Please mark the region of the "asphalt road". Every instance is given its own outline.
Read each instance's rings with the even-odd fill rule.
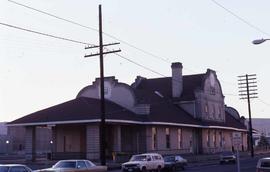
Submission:
[[[224,164],[220,165],[218,162],[214,162],[210,165],[207,165],[191,164],[186,167],[185,172],[237,172],[237,164]],[[255,172],[256,170],[256,165],[259,158],[262,158],[260,157],[257,157],[253,158],[246,158],[242,160],[240,160],[240,166],[241,172]],[[112,172],[121,172],[121,170],[112,170],[114,171],[109,171]]]

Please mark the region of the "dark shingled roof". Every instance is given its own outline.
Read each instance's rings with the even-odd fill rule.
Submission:
[[[82,97],[77,98],[55,106],[50,107],[46,109],[35,112],[18,119],[9,123],[10,124],[36,123],[50,122],[65,121],[90,120],[95,119],[100,119],[100,101],[101,100],[97,99]],[[105,101],[106,113],[106,119],[113,119],[128,120],[143,121],[147,120],[144,115],[138,115],[114,103],[109,101]]]
[[[61,104],[56,105],[43,110],[32,113],[9,123],[10,124],[38,123],[54,122],[65,121],[72,121],[100,119],[100,100],[96,99],[83,97],[80,97]],[[139,115],[132,112],[114,103],[107,100],[105,105],[106,109],[106,119],[123,120],[128,120],[142,122],[164,122],[175,123],[192,124],[196,125],[200,124],[195,120],[187,113],[178,107],[174,105],[170,102],[162,100],[156,95],[152,93],[152,97],[155,97],[160,102],[152,104],[150,110],[150,114],[146,115]]]
[[[136,87],[136,89],[141,90],[141,89],[151,91],[156,91],[160,92],[163,96],[171,98],[172,96],[172,78],[170,77],[165,77],[163,78],[143,79],[140,84]],[[194,91],[198,88],[202,88],[201,87],[206,76],[206,74],[199,74],[195,75],[187,75],[183,76],[183,91],[180,99],[184,101],[190,101],[195,99]]]
[[[156,122],[181,124],[204,126],[214,126],[229,127],[241,129],[246,129],[246,126],[240,122],[240,120],[235,118],[227,112],[225,116],[226,122],[203,121],[196,119],[190,114],[178,106],[173,103],[171,85],[172,81],[172,77],[164,77],[166,78],[142,79],[140,83],[134,90],[138,103],[146,104],[150,104],[150,114],[144,115],[135,114],[135,113],[119,105],[108,100],[105,101],[106,113],[106,119],[135,121],[140,122]],[[71,121],[96,120],[100,120],[100,100],[98,99],[83,97],[78,97],[78,98],[30,114],[9,123],[10,124],[44,123],[50,122]],[[183,76],[183,92],[180,100],[190,101],[195,99],[194,91],[202,87],[206,76],[206,74],[199,74],[197,75],[191,75]]]

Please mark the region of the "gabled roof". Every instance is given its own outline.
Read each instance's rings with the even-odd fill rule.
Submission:
[[[157,91],[159,92],[166,97],[171,98],[172,96],[172,77],[165,77],[163,78],[143,79],[140,84],[135,88],[138,90],[146,90],[150,91],[150,90],[154,92]],[[205,72],[204,74],[190,75],[184,75],[183,78],[183,91],[180,100],[185,101],[190,101],[195,99],[194,91],[197,89],[202,87],[203,85],[204,80],[206,76]]]

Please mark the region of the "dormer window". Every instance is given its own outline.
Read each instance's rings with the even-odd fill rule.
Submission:
[[[215,95],[216,93],[215,88],[214,87],[210,87],[210,93],[211,95]]]
[[[221,108],[219,106],[218,111],[219,120],[220,119],[222,119],[221,114]]]
[[[212,109],[213,107],[212,111],[214,119],[216,116],[215,112],[216,114],[215,109],[215,105],[213,103]]]
[[[205,113],[208,113],[208,106],[209,105],[205,104],[204,109]]]

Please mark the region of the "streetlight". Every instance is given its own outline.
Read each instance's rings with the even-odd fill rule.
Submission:
[[[256,45],[259,44],[260,44],[268,40],[270,40],[270,39],[262,39],[264,38],[260,39],[254,40],[251,42]]]
[[[9,145],[10,141],[8,140],[6,140],[6,154],[10,153],[9,152]]]
[[[52,160],[52,155],[53,157],[52,153],[53,155],[53,140],[51,140],[50,143],[50,151],[48,159],[51,160]]]

